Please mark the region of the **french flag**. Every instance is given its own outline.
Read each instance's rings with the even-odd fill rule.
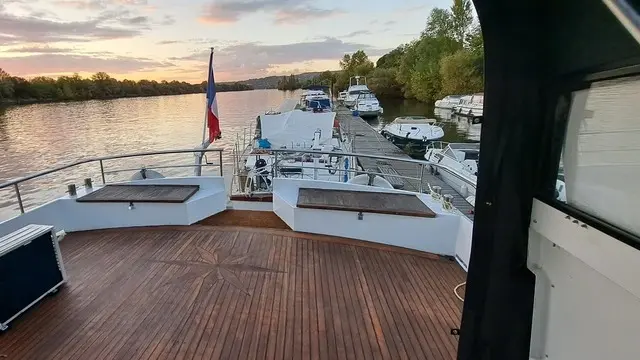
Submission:
[[[209,131],[209,142],[212,143],[217,139],[221,139],[221,133],[219,121],[219,116],[217,102],[215,82],[214,76],[213,57],[213,49],[210,56],[209,69],[208,81],[207,90],[207,124]]]

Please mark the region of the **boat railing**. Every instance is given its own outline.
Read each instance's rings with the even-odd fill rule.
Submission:
[[[441,150],[446,148],[450,143],[451,142],[437,141],[433,141],[429,143],[426,148],[427,150],[432,149]]]
[[[223,176],[223,159],[222,155],[223,149],[215,148],[209,149],[183,149],[142,152],[124,154],[98,157],[93,157],[80,160],[67,164],[18,178],[0,184],[0,190],[13,187],[17,202],[21,213],[26,212],[20,191],[20,185],[27,181],[37,179],[53,173],[87,164],[95,164],[99,165],[102,184],[107,184],[106,174],[123,172],[128,171],[133,171],[153,169],[182,168],[190,167],[195,168],[200,166],[205,167],[219,167],[220,176]],[[151,156],[175,154],[186,154],[189,153],[204,155],[208,153],[218,153],[218,163],[192,164],[162,165],[153,165],[135,168],[113,169],[105,172],[105,162],[111,160]]]
[[[106,174],[149,169],[183,168],[200,166],[205,167],[218,167],[220,176],[224,176],[223,165],[223,149],[184,149],[142,152],[108,156],[87,158],[15,179],[0,184],[0,190],[12,187],[21,213],[26,212],[20,190],[20,185],[27,181],[32,180],[67,169],[87,164],[95,164],[99,166],[102,184],[107,184]],[[338,156],[350,158],[350,167],[341,169],[337,168],[331,169],[342,174],[353,175],[366,174],[418,181],[417,192],[425,192],[425,184],[425,170],[430,166],[450,172],[471,187],[476,188],[475,181],[456,172],[444,165],[421,160],[410,159],[379,155],[331,151],[319,151],[304,149],[269,149],[264,155],[273,155],[273,162],[270,166],[269,174],[271,178],[284,177],[281,173],[281,169],[287,168],[287,165],[280,164],[279,160],[287,158],[286,154],[294,153],[299,154]],[[135,168],[105,169],[104,161],[148,156],[191,153],[198,156],[210,153],[218,153],[218,163],[212,163],[206,162],[200,165],[191,164],[161,165],[153,165]],[[392,174],[369,170],[356,167],[356,159],[373,159],[382,163],[391,162],[409,163],[416,165],[417,172],[415,176],[404,175],[397,173]],[[236,147],[234,151],[234,168],[232,182],[238,181],[238,185],[247,183],[247,177],[251,177],[251,172],[242,172],[239,168],[246,169],[246,166],[242,160],[252,155],[247,152],[242,152]],[[238,193],[245,194],[267,193],[271,190],[262,191],[250,191],[250,187],[242,186]],[[305,169],[314,169],[328,171],[327,167],[305,167]],[[244,175],[244,182],[241,181],[240,175]]]
[[[388,161],[415,164],[417,168],[417,176],[410,176],[398,174],[391,174],[362,169],[338,169],[338,171],[351,173],[362,174],[376,175],[384,177],[392,176],[392,177],[418,181],[418,192],[424,192],[425,169],[429,166],[449,172],[471,187],[476,188],[476,182],[472,179],[462,174],[457,173],[454,169],[445,165],[431,162],[424,160],[420,160],[379,155],[344,152],[333,152],[309,150],[273,149],[270,152],[274,154],[274,160],[272,168],[271,175],[275,178],[279,177],[279,170],[288,166],[281,166],[278,160],[283,158],[284,154],[291,153],[299,153],[317,155],[341,156],[350,157],[356,159],[372,159],[385,162]],[[326,167],[304,167],[310,169],[318,169],[326,170]]]

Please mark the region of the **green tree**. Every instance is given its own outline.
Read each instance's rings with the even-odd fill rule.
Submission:
[[[279,82],[277,86],[278,90],[293,90],[301,88],[301,84],[298,79],[295,75],[291,74],[290,76],[283,76],[283,77]]]
[[[395,68],[399,67],[402,58],[404,54],[406,49],[406,45],[401,45],[396,48],[390,52],[384,55],[377,60],[376,65],[377,68]]]
[[[340,62],[340,68],[350,76],[360,75],[365,76],[373,70],[374,66],[373,62],[371,61],[363,50],[357,50],[353,55],[345,54]]]
[[[440,92],[440,96],[452,94],[457,94],[470,93],[482,91],[483,87],[483,80],[482,73],[479,72],[476,64],[477,58],[475,54],[469,51],[463,50],[457,52],[442,58],[440,66],[440,74],[442,81],[442,87]]]
[[[471,2],[471,0],[453,0],[453,4],[451,7],[451,14],[452,28],[453,34],[456,40],[462,45],[465,43],[465,38],[473,22],[473,12]]]
[[[448,37],[453,37],[454,21],[453,23],[452,14],[446,9],[442,9],[436,8],[431,11],[429,16],[425,30],[421,34],[422,37],[431,37],[435,38]]]
[[[370,74],[370,79],[368,83],[371,90],[379,96],[394,97],[403,97],[402,85],[397,81],[397,70],[392,68],[384,68],[378,67]]]
[[[14,86],[9,74],[0,67],[0,101],[13,99],[14,95]]]

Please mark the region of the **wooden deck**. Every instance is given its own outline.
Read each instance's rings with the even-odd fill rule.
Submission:
[[[106,185],[99,189],[77,199],[78,202],[143,202],[166,203],[182,203],[186,201],[199,190],[199,185]]]
[[[450,329],[459,327],[462,303],[453,295],[453,287],[465,279],[465,274],[456,263],[424,253],[345,239],[296,233],[286,230],[201,226],[113,230],[69,234],[60,244],[70,280],[56,296],[49,297],[14,322],[8,332],[0,335],[0,359],[378,359],[455,359],[458,338],[450,334]]]
[[[347,211],[397,215],[433,218],[437,215],[415,195],[355,191],[305,188],[300,188],[297,204],[297,207],[304,208]]]

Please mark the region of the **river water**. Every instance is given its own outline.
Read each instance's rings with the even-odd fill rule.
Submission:
[[[0,183],[15,178],[90,157],[159,150],[192,148],[201,143],[202,139],[205,94],[187,95],[28,105],[0,108]],[[269,109],[275,109],[285,98],[297,98],[300,92],[284,92],[276,90],[257,90],[244,92],[226,92],[218,94],[218,100],[223,138],[211,146],[225,148],[224,164],[231,167],[231,152],[238,132],[254,123],[257,115]],[[88,176],[97,184],[101,182],[99,165],[87,164],[28,181],[20,185],[22,198],[27,209],[63,195],[67,184],[75,183],[79,187]],[[398,116],[413,115],[434,116],[434,110],[426,104],[408,100],[380,99],[385,111],[384,116],[369,122],[373,127],[380,128]],[[193,164],[193,154],[182,154],[104,161],[105,171],[180,164],[187,165]],[[470,125],[465,121],[445,120],[448,116],[444,114],[445,141],[479,140],[479,125]],[[0,220],[17,215],[19,211],[13,188],[0,190]],[[107,181],[129,179],[133,171],[106,173]],[[168,176],[192,173],[191,168],[157,170]],[[207,168],[204,174],[218,174],[217,168]],[[208,162],[217,162],[217,158],[210,158]]]

